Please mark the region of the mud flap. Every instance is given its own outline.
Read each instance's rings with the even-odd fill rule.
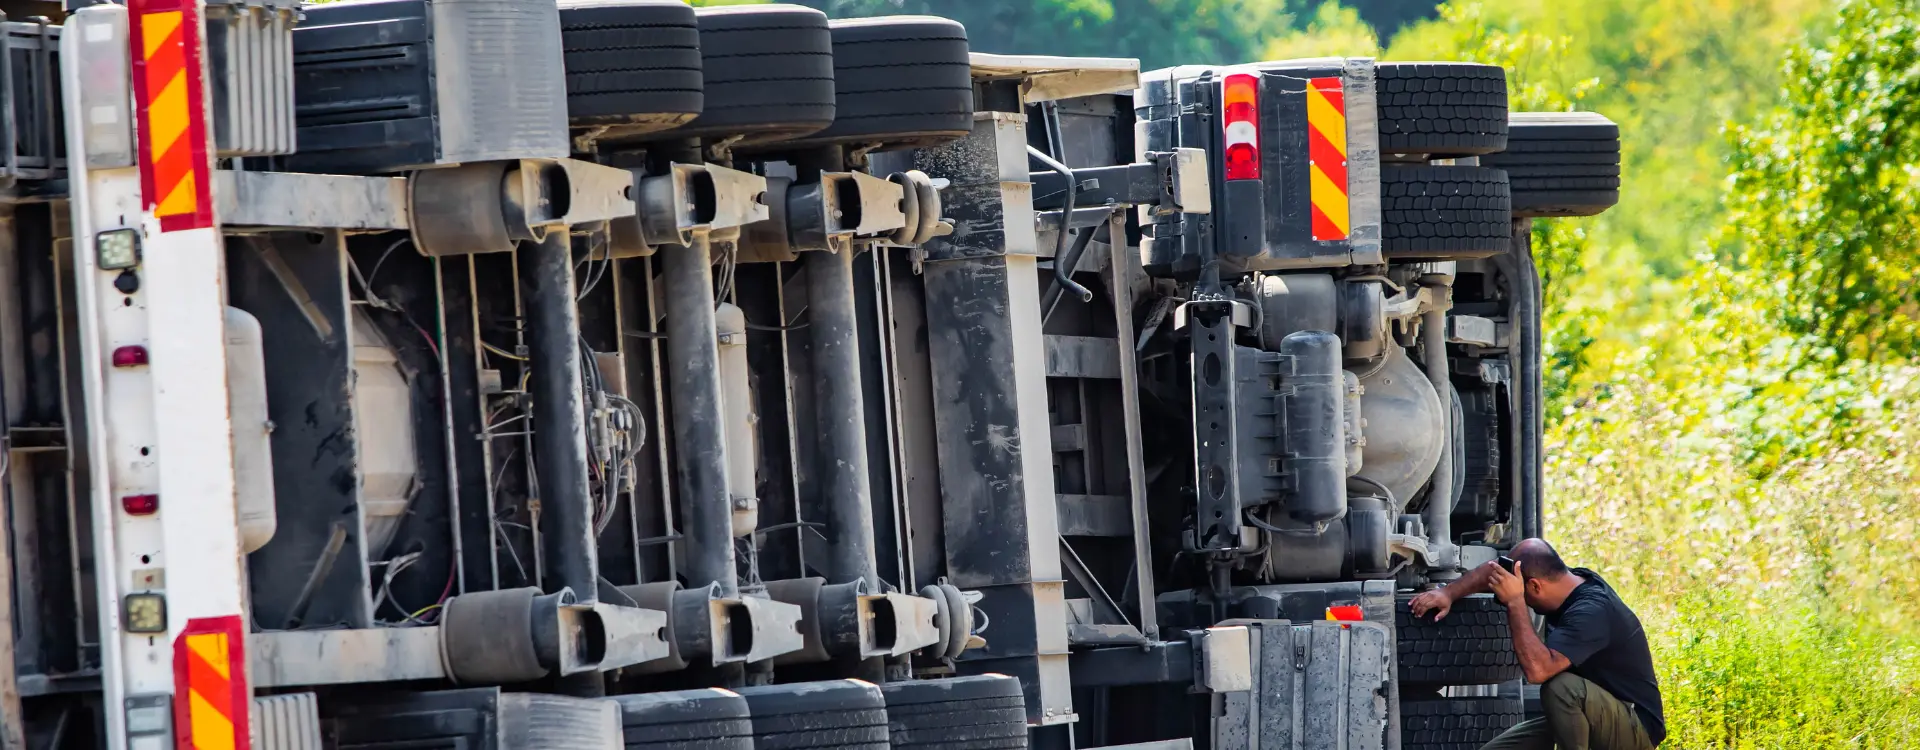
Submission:
[[[1251,635],[1252,690],[1215,694],[1211,725],[1211,747],[1222,750],[1396,750],[1399,744],[1389,722],[1393,645],[1390,631],[1380,623],[1324,621],[1296,625],[1287,620],[1239,620],[1221,625],[1246,625]]]

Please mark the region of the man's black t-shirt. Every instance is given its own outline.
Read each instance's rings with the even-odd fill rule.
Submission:
[[[1661,696],[1646,635],[1636,615],[1599,576],[1589,569],[1577,568],[1570,572],[1586,580],[1566,598],[1557,612],[1543,613],[1547,626],[1545,645],[1571,661],[1570,672],[1601,687],[1618,699],[1633,705],[1654,746],[1659,746],[1666,734]]]

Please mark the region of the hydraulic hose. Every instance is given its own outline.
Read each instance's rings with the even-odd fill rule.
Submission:
[[[1084,302],[1093,299],[1093,292],[1071,279],[1072,269],[1065,264],[1066,238],[1076,206],[1078,180],[1074,172],[1062,162],[1032,146],[1028,146],[1027,150],[1030,157],[1058,173],[1063,177],[1065,184],[1061,226],[1056,237],[1054,253],[1054,285],[1073,291]],[[1056,294],[1051,286],[1048,294]]]

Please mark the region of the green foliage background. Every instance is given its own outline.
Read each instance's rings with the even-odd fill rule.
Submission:
[[[1350,7],[1310,0],[808,0],[838,15],[933,13],[965,21],[977,46],[991,51],[1139,57],[1150,66],[1339,54],[1484,61],[1508,66],[1516,109],[1601,111],[1622,125],[1624,143],[1623,203],[1600,218],[1536,222],[1535,252],[1546,279],[1549,335],[1549,533],[1572,561],[1606,571],[1636,606],[1654,640],[1673,731],[1666,748],[1920,748],[1920,488],[1920,277],[1920,0],[1449,0],[1358,0]]]

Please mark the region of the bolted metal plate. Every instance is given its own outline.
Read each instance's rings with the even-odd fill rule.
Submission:
[[[1251,635],[1246,625],[1209,628],[1195,633],[1195,642],[1198,647],[1198,657],[1195,662],[1196,673],[1195,688],[1204,692],[1230,692],[1250,690],[1253,686]]]

